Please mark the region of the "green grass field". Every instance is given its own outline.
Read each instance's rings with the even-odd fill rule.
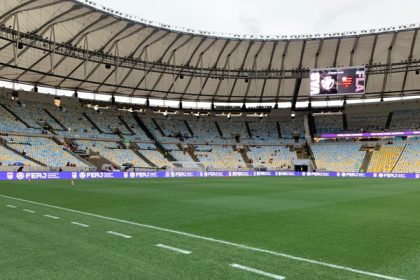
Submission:
[[[0,279],[181,279],[411,279],[420,279],[420,185],[418,181],[400,180],[305,178],[211,178],[205,179],[156,179],[125,181],[78,181],[73,188],[69,182],[0,182]]]

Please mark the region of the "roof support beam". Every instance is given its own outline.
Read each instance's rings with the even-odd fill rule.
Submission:
[[[296,80],[295,84],[293,96],[292,101],[292,110],[295,110],[296,108],[296,104],[298,99],[298,95],[299,93],[302,80],[302,77],[300,77]],[[307,43],[306,39],[303,43],[300,58],[298,69],[300,69],[302,68],[302,64],[303,58],[305,52],[306,46],[306,41]]]
[[[278,41],[277,40],[274,44],[273,42],[273,47],[271,53],[268,68],[268,70],[271,70],[272,68],[272,64],[274,55],[278,45]],[[262,98],[266,87],[267,81],[267,79],[264,79],[264,80],[260,96],[259,100],[260,104],[262,102]]]
[[[256,70],[258,66],[257,63],[259,55],[265,45],[265,41],[263,41],[260,46],[257,52],[254,57],[253,62],[252,70],[254,71]],[[245,103],[249,93],[252,83],[253,82],[255,82],[255,86],[257,81],[252,79],[247,81],[249,82],[248,83],[246,91],[242,102]]]
[[[247,59],[250,51],[252,47],[255,43],[254,41],[250,41],[252,42],[248,42],[248,46],[244,56],[244,58],[238,71],[239,74],[243,69]],[[230,102],[235,89],[236,85],[238,81],[237,77],[235,80],[228,98],[228,102]]]
[[[282,55],[281,70],[282,72],[284,69],[284,63],[288,50],[290,42],[291,41],[287,41]],[[278,80],[278,82],[276,94],[276,103],[279,102],[280,90],[281,92],[282,85],[282,81],[284,77],[284,73],[283,76],[283,77]]]
[[[407,83],[408,74],[410,66],[411,62],[412,64],[414,49],[416,44],[418,33],[418,29],[416,29],[414,33],[413,38],[411,45],[410,51],[407,64],[407,69],[405,73],[404,72],[403,84],[402,82],[402,87],[401,91],[403,92],[405,90]]]
[[[370,57],[369,62],[368,64],[371,65],[373,64],[373,61],[375,52],[378,39],[378,34],[376,34],[374,38],[374,40],[372,48]],[[365,89],[367,89],[369,79],[369,75],[366,75],[365,84]]]
[[[186,63],[185,62],[184,68],[185,66],[185,65],[189,65],[191,62],[193,58],[199,49],[202,45],[207,39],[208,38],[202,37],[200,41],[194,49]],[[180,77],[180,74],[177,74],[174,81],[169,88],[166,95],[165,96],[166,99],[168,95],[172,90],[175,86],[176,80],[177,82]],[[202,59],[203,53],[203,51],[200,55],[201,60]],[[197,63],[197,66],[200,61],[200,59]]]
[[[156,29],[155,29],[138,44],[136,48],[132,51],[128,57],[133,57],[142,46],[154,35],[160,30]],[[95,92],[99,91],[102,86],[102,84],[105,84],[108,79],[114,74],[115,69],[113,69],[105,78],[100,85],[96,88]],[[129,75],[133,70],[134,69],[130,69],[120,83],[121,85],[127,79]],[[147,49],[148,45],[145,46],[145,47],[139,55],[137,59],[141,59],[143,52]],[[157,41],[166,36],[167,32],[157,39]],[[120,67],[121,67],[123,62],[121,62],[119,66]],[[139,30],[139,33],[142,29],[143,31],[143,28]],[[153,42],[152,41],[151,45],[155,43]]]
[[[389,65],[389,68],[387,72],[384,76],[384,78],[382,87],[382,91],[383,93],[384,92],[387,85],[387,83],[389,75],[392,75],[392,68],[391,66],[392,54],[396,39],[398,35],[398,32],[394,32],[391,44],[388,49],[387,64],[388,67]],[[382,93],[381,96],[381,100],[383,100],[384,94]]]

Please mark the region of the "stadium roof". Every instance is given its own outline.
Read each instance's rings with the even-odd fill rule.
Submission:
[[[138,18],[98,5],[91,1],[57,0],[3,0],[0,4],[0,78],[15,81],[65,89],[147,98],[190,101],[247,102],[302,101],[309,99],[308,69],[330,67],[367,66],[367,96],[376,98],[406,95],[418,95],[420,90],[420,76],[415,76],[420,66],[419,24],[352,32],[283,36],[263,36],[220,34],[170,26]]]

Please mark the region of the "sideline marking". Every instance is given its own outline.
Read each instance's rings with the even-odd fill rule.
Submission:
[[[49,215],[45,215],[43,216],[51,219],[57,220],[60,218],[55,216]]]
[[[285,277],[278,275],[272,273],[266,272],[248,267],[237,264],[231,264],[230,266],[234,268],[239,269],[261,275],[278,280],[282,280],[286,279]]]
[[[112,231],[107,231],[107,233],[113,235],[121,237],[128,239],[132,238],[132,236],[127,235],[120,233]]]
[[[6,207],[11,208],[18,208],[16,206],[12,205],[6,205]]]
[[[193,252],[177,248],[162,244],[156,244],[156,246],[161,248],[176,252],[187,255],[191,254]]]
[[[86,228],[90,226],[88,225],[76,222],[71,222],[71,224]]]
[[[114,218],[100,215],[52,205],[27,200],[8,196],[0,195],[0,197],[8,199],[32,204],[65,211],[102,219],[131,225],[160,231],[206,241],[217,243],[247,250],[285,258],[301,262],[313,264],[338,270],[346,271],[358,274],[389,280],[404,280],[406,279],[389,276],[377,273],[369,272],[353,268],[340,265],[332,264],[320,261],[299,257],[279,252],[249,246],[237,243],[226,241],[216,239],[174,230],[151,225],[143,224],[121,219]]]
[[[23,209],[22,211],[29,213],[35,213],[35,211],[27,209]]]

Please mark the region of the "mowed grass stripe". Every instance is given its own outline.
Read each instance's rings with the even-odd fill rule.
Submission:
[[[217,243],[242,249],[266,254],[301,262],[330,268],[332,269],[345,271],[386,280],[404,280],[403,278],[395,277],[372,272],[357,269],[350,267],[304,258],[270,250],[249,246],[242,244],[212,238],[189,233],[165,228],[146,224],[138,223],[122,219],[119,219],[82,211],[62,207],[28,200],[10,196],[0,195],[0,197],[8,199],[27,203],[50,208],[74,213],[88,216],[110,221],[112,221],[126,224],[174,234],[186,237]]]

